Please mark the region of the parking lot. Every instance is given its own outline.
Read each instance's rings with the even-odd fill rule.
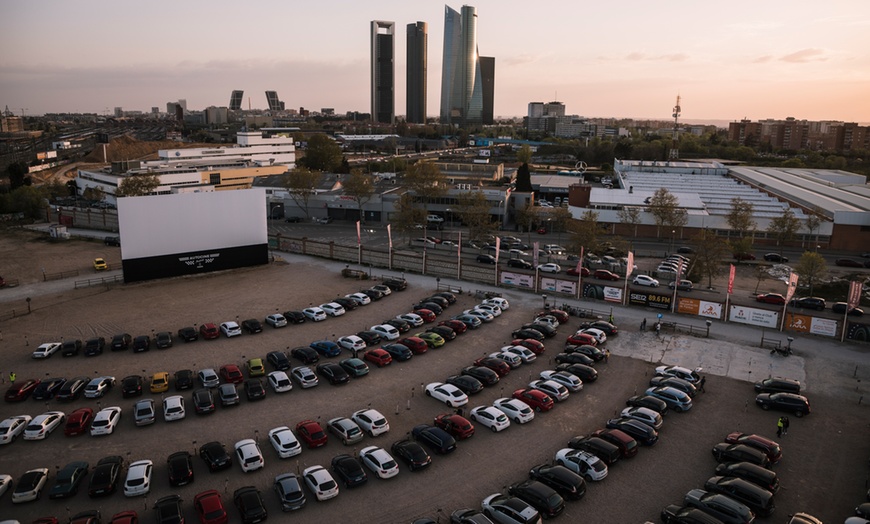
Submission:
[[[87,460],[93,467],[102,456],[120,455],[129,462],[148,458],[156,462],[151,491],[146,498],[126,499],[119,493],[104,499],[89,499],[84,491],[67,500],[12,505],[8,495],[0,499],[0,514],[26,522],[43,515],[63,516],[98,507],[105,518],[129,508],[147,514],[157,498],[176,492],[184,498],[187,519],[194,519],[193,495],[218,488],[229,506],[233,490],[249,484],[260,488],[273,518],[281,511],[270,485],[276,475],[316,464],[327,466],[333,456],[376,444],[387,449],[420,423],[428,423],[446,407],[420,394],[422,385],[443,379],[509,342],[511,330],[527,322],[542,305],[540,296],[508,292],[513,308],[490,323],[409,361],[370,371],[370,375],[337,388],[322,381],[316,388],[277,395],[270,390],[265,400],[217,410],[213,415],[196,416],[190,408],[184,420],[136,428],[129,411],[135,399],[122,399],[118,387],[100,402],[82,399],[69,404],[46,402],[3,403],[0,418],[59,409],[68,413],[79,407],[121,406],[125,411],[116,433],[107,437],[65,437],[60,430],[41,442],[19,441],[0,449],[0,471],[17,477],[30,468],[49,467],[49,489],[58,468],[73,460]],[[638,333],[633,320],[624,319],[623,332],[606,343],[613,355],[608,363],[597,364],[601,378],[532,422],[494,435],[482,428],[451,455],[433,457],[432,467],[414,474],[404,468],[396,478],[381,481],[370,474],[368,483],[322,504],[312,500],[294,517],[302,522],[404,523],[425,515],[442,520],[458,507],[479,507],[482,498],[526,477],[530,468],[547,461],[575,435],[592,433],[624,407],[625,398],[645,390],[657,361],[700,357],[722,373],[709,374],[705,390],[690,413],[667,415],[657,446],[642,449],[637,457],[615,464],[604,481],[590,486],[583,500],[568,503],[563,522],[638,523],[658,519],[659,511],[713,476],[715,463],[709,450],[733,430],[775,436],[777,413],[756,409],[750,379],[778,373],[779,366],[799,366],[788,371],[830,381],[830,376],[802,368],[813,360],[773,360],[766,350],[729,343],[725,328],[707,340],[678,336],[666,343],[651,333]],[[19,380],[30,378],[113,375],[119,380],[127,375],[241,364],[248,358],[353,333],[410,310],[413,304],[435,291],[433,278],[408,275],[409,288],[340,317],[234,338],[195,342],[140,354],[105,352],[102,356],[32,361],[30,351],[43,341],[129,333],[133,336],[209,322],[263,318],[268,314],[320,304],[371,284],[341,278],[337,264],[288,255],[288,261],[234,272],[108,288],[71,291],[44,298],[34,314],[2,322],[1,376],[15,370]],[[784,522],[787,514],[803,510],[832,523],[844,518],[865,497],[870,453],[867,409],[820,380],[808,390],[814,413],[800,420],[793,417],[789,434],[781,440],[785,459],[775,468],[783,485],[774,515],[759,522]],[[346,447],[333,439],[324,447],[281,461],[266,439],[269,429],[309,418],[322,422],[370,406],[383,412],[391,423],[390,433]],[[265,469],[244,475],[238,467],[211,475],[197,456],[194,483],[170,490],[165,459],[176,450],[194,451],[205,442],[217,439],[229,448],[243,438],[258,438],[265,458]],[[518,369],[496,385],[472,397],[468,407],[488,404],[537,378],[538,372],[555,366],[551,360],[580,321],[575,318],[551,340],[543,357]],[[748,354],[757,372],[738,381],[729,370]],[[445,319],[478,302],[466,293],[441,316]],[[841,365],[844,382],[852,369]]]

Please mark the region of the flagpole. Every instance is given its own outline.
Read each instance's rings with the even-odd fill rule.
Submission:
[[[461,259],[461,230],[458,234],[457,249],[457,280],[461,280],[461,266],[462,268]]]
[[[388,242],[388,269],[392,271],[392,247],[391,228],[391,224],[387,224]]]

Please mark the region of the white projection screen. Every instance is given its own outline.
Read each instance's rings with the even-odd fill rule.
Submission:
[[[222,270],[268,263],[268,246],[266,197],[263,188],[120,198],[118,202],[119,226],[122,242],[121,250],[125,281],[129,282]]]

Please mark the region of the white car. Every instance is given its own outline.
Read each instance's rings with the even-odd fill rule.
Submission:
[[[627,407],[622,410],[621,415],[623,417],[634,419],[647,425],[658,431],[663,425],[663,420],[661,415],[657,412],[651,409],[644,407]]]
[[[131,497],[147,494],[150,490],[150,485],[153,465],[151,460],[141,460],[130,464],[124,486],[124,496]]]
[[[492,304],[497,306],[504,311],[505,310],[509,309],[510,306],[508,300],[500,297],[495,297],[484,300],[483,303],[488,304]]]
[[[210,388],[216,387],[220,384],[220,380],[218,375],[213,368],[207,368],[199,371],[198,373],[198,377],[203,387]]]
[[[543,370],[539,375],[542,379],[554,381],[566,387],[570,392],[577,392],[583,390],[583,383],[581,379],[574,374],[564,371]]]
[[[544,250],[549,254],[564,255],[566,251],[564,247],[559,245],[549,244],[544,246]]]
[[[57,342],[52,342],[41,344],[32,354],[32,358],[37,359],[42,359],[47,358],[51,356],[61,348],[61,344]]]
[[[287,374],[283,371],[273,371],[268,374],[268,382],[276,393],[288,392],[292,390],[292,384]]]
[[[367,346],[363,339],[355,335],[349,335],[338,338],[338,344],[342,347],[351,351],[355,350],[360,351],[364,351]]]
[[[236,452],[236,456],[243,472],[250,472],[264,467],[264,459],[257,443],[252,439],[245,439],[235,443],[234,447]]]
[[[39,468],[30,470],[23,474],[19,480],[17,485],[12,494],[11,503],[19,503],[31,501],[38,499],[46,483],[48,475],[48,468]]]
[[[291,377],[304,389],[305,389],[317,386],[319,382],[318,378],[314,372],[308,367],[302,366],[291,369]]]
[[[328,430],[335,434],[341,440],[344,445],[351,445],[363,439],[364,435],[363,431],[357,423],[350,419],[345,417],[337,417],[327,421],[327,426]]]
[[[0,474],[0,498],[13,484],[12,480],[12,476],[7,474]]]
[[[293,433],[291,429],[285,426],[273,428],[269,432],[269,440],[281,459],[288,458],[298,455],[302,452],[302,448],[298,440]]]
[[[527,404],[519,399],[507,398],[499,398],[492,405],[501,411],[512,421],[519,424],[524,424],[533,420],[535,416],[534,410]]]
[[[34,417],[25,429],[23,435],[23,440],[40,440],[45,439],[48,435],[65,421],[65,413],[58,411],[50,411]]]
[[[598,457],[588,452],[581,450],[576,450],[569,448],[564,448],[555,453],[554,462],[567,468],[589,481],[599,481],[604,479],[608,473],[608,467]]]
[[[268,316],[265,319],[266,324],[270,325],[275,328],[285,327],[288,323],[286,318],[280,313],[276,313]]]
[[[371,446],[361,449],[359,455],[363,463],[380,478],[385,479],[395,477],[399,472],[399,468],[397,463],[389,453],[380,447],[374,446]]]
[[[115,406],[117,407],[109,407],[101,409],[95,416],[91,424],[90,433],[91,436],[106,435],[112,434],[121,417],[122,408]]]
[[[382,284],[379,284],[372,286],[371,289],[381,292],[384,296],[389,296],[392,292],[392,290],[387,286]]]
[[[164,398],[163,403],[163,408],[164,420],[168,422],[183,419],[185,416],[184,398],[179,395],[175,395]]]
[[[319,501],[324,501],[336,497],[339,493],[339,489],[337,484],[329,472],[321,466],[317,465],[305,469],[303,472],[303,477],[307,486]]]
[[[374,409],[363,409],[353,413],[351,418],[364,432],[368,433],[371,438],[390,431],[390,427],[386,418],[378,411]]]
[[[699,373],[703,368],[697,368],[694,370],[679,366],[659,366],[655,368],[655,374],[662,376],[679,378],[696,385],[702,379]]]
[[[469,416],[470,420],[488,427],[491,431],[496,432],[502,431],[510,426],[510,421],[502,411],[492,406],[479,406],[472,409]]]
[[[317,322],[321,321],[326,320],[327,316],[324,310],[319,307],[311,307],[303,309],[302,311],[306,318],[312,321]]]
[[[495,493],[482,499],[481,506],[483,513],[490,522],[497,522],[501,524],[541,524],[542,520],[539,511],[529,504],[520,498],[505,494],[499,493]],[[544,207],[553,207],[548,204]]]
[[[411,324],[415,327],[421,326],[424,322],[423,318],[418,315],[414,313],[406,313],[397,316],[394,318],[405,321]]]
[[[509,352],[497,352],[489,354],[489,356],[503,361],[509,364],[512,369],[518,368],[522,363],[521,357],[516,354]]]
[[[541,379],[529,383],[529,387],[542,391],[554,399],[555,401],[560,402],[565,400],[571,395],[567,388],[563,385],[551,380]]]
[[[651,287],[659,287],[659,281],[649,276],[645,275],[637,275],[633,280],[633,284]]]
[[[31,422],[32,417],[28,415],[19,415],[10,417],[0,422],[0,444],[7,444],[12,442],[22,433],[23,433],[26,427]]]
[[[462,406],[468,403],[468,399],[467,395],[455,386],[438,382],[434,382],[427,385],[425,389],[426,395],[446,404],[449,407],[453,408]]]
[[[524,252],[522,249],[514,248],[508,251],[509,255],[512,257],[523,257],[528,256],[528,253]]]
[[[345,314],[345,308],[339,304],[334,302],[322,304],[321,303],[320,307],[328,316],[337,317]]]
[[[85,388],[83,397],[92,399],[97,398],[101,398],[115,383],[115,378],[111,376],[105,376],[92,379]]]
[[[494,320],[494,316],[489,312],[481,309],[475,308],[463,311],[463,314],[473,316],[486,323]]]
[[[367,305],[371,303],[371,298],[367,295],[358,291],[357,293],[353,293],[347,295],[344,297],[354,301],[361,306]]]
[[[502,312],[500,307],[496,305],[492,304],[481,303],[474,307],[477,309],[483,310],[488,312],[495,317],[501,316]]]
[[[536,360],[536,356],[534,352],[522,346],[514,345],[510,345],[506,346],[503,346],[500,351],[504,354],[506,352],[517,356],[521,359],[523,363],[530,363]]]
[[[381,337],[383,339],[390,341],[397,340],[400,336],[400,332],[394,327],[388,324],[380,324],[380,325],[371,326],[370,330],[378,333]]]
[[[606,334],[601,330],[594,328],[588,328],[580,331],[580,332],[591,336],[596,339],[597,343],[600,345],[605,343],[607,339]]]
[[[220,324],[220,331],[228,338],[236,336],[240,336],[242,333],[241,327],[234,321],[228,321]]]
[[[670,273],[677,274],[679,269],[677,266],[664,264],[657,267],[657,273]],[[680,273],[680,274],[684,273],[685,269]]]
[[[545,324],[549,326],[554,329],[558,328],[560,324],[558,320],[554,316],[546,314],[542,314],[534,319],[534,323],[538,323]]]
[[[557,264],[553,263],[544,263],[546,264],[541,264],[536,267],[540,272],[551,273],[557,273],[561,272],[562,267]]]

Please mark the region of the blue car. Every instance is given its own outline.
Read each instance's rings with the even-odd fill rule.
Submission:
[[[337,356],[341,354],[341,349],[339,345],[334,342],[326,340],[319,341],[311,342],[310,347],[325,357],[333,357]]]

